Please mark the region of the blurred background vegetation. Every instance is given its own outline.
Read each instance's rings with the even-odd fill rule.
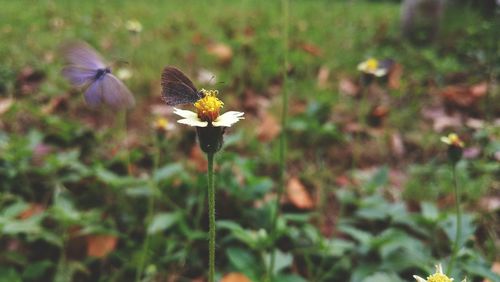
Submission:
[[[455,281],[467,276],[468,281],[499,281],[500,210],[500,97],[497,84],[500,66],[498,5],[487,6],[488,1],[450,1],[444,10],[435,38],[412,41],[401,37],[401,1],[290,1],[290,17],[285,22],[280,1],[42,1],[0,1],[0,270],[0,281],[203,281],[207,270],[206,160],[196,144],[194,129],[177,125],[171,109],[160,101],[160,78],[162,67],[173,64],[190,76],[199,88],[218,88],[226,110],[244,110],[246,119],[227,131],[223,152],[218,154],[216,172],[218,233],[217,246],[217,276],[224,281],[262,281],[271,250],[276,249],[275,281],[409,281],[414,273],[424,277],[433,272],[433,264],[448,262],[455,234],[454,202],[451,171],[446,159],[446,147],[438,138],[454,130],[465,140],[464,158],[457,166],[464,210],[463,243],[454,272]],[[79,90],[72,89],[61,75],[62,59],[58,49],[62,42],[78,39],[88,42],[107,58],[115,74],[124,80],[137,99],[136,107],[126,113],[87,107]],[[281,96],[285,87],[289,94],[285,196],[282,200],[276,243],[270,236],[272,203],[279,181],[278,148],[279,144]],[[389,75],[366,84],[356,66],[367,58],[391,59]],[[167,118],[169,127],[154,126],[159,118]],[[289,42],[284,42],[284,22],[289,26]],[[285,51],[289,57],[288,65],[283,65]],[[144,264],[143,276],[135,275]],[[289,77],[284,88],[283,72]]]

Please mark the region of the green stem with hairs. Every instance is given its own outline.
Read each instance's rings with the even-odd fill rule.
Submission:
[[[454,265],[456,260],[457,254],[460,247],[461,235],[462,226],[462,222],[460,206],[460,196],[458,187],[458,183],[456,173],[456,165],[454,162],[452,165],[452,170],[454,186],[455,199],[456,213],[457,224],[456,225],[456,236],[449,265],[447,270],[447,274],[450,275],[453,270]]]
[[[272,212],[272,219],[270,237],[272,242],[270,260],[269,265],[266,269],[265,281],[269,282],[272,281],[274,265],[275,265],[275,251],[274,247],[277,236],[277,224],[280,206],[280,200],[284,191],[285,181],[285,176],[286,164],[285,160],[286,152],[286,131],[288,107],[288,77],[287,73],[288,63],[288,41],[289,4],[289,0],[282,0],[283,16],[283,46],[284,50],[283,83],[282,108],[281,115],[281,132],[279,142],[279,175],[280,173],[277,195],[275,201],[274,208]]]
[[[209,278],[208,282],[215,282],[215,247],[216,231],[215,208],[215,198],[214,175],[214,171],[213,167],[214,161],[214,153],[207,153],[208,167],[207,177],[208,179],[208,194],[209,216]]]

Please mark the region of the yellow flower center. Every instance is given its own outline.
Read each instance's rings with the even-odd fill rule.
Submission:
[[[168,125],[168,120],[166,118],[160,117],[155,120],[154,125],[155,128],[161,130],[166,129]]]
[[[378,66],[378,60],[373,58],[366,60],[366,67],[367,71],[373,71],[377,70]]]
[[[441,273],[436,273],[432,275],[431,274],[428,278],[427,276],[427,281],[430,282],[450,282],[454,281],[445,275]]]
[[[198,116],[202,121],[212,122],[218,117],[220,113],[220,109],[223,107],[224,103],[216,97],[219,91],[215,90],[206,90],[202,89],[201,91],[204,95],[204,97],[197,101],[194,105],[196,107]]]
[[[464,147],[464,145],[463,141],[459,138],[457,134],[456,134],[453,133],[448,136],[451,145],[452,145],[460,147]]]

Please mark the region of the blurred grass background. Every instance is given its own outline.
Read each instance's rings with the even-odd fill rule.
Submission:
[[[455,237],[451,180],[445,150],[438,137],[456,130],[477,153],[459,164],[458,168],[466,212],[464,232],[466,240],[454,278],[467,276],[469,281],[500,280],[489,270],[498,263],[499,168],[498,91],[499,57],[498,16],[486,15],[464,0],[447,8],[439,38],[432,44],[413,45],[401,38],[399,1],[292,1],[290,5],[289,66],[284,66],[282,5],[277,1],[94,1],[0,1],[0,100],[4,106],[0,114],[0,247],[0,281],[133,281],[146,235],[151,238],[143,281],[202,281],[206,271],[206,223],[204,159],[196,150],[194,130],[179,126],[160,98],[160,75],[164,65],[175,65],[188,74],[199,88],[218,88],[227,110],[245,110],[247,119],[229,130],[217,170],[218,276],[229,280],[227,273],[241,273],[254,281],[261,281],[271,246],[278,249],[275,281],[407,281],[415,274],[425,277],[436,261],[446,263]],[[135,95],[138,105],[127,114],[125,127],[121,115],[105,109],[87,109],[80,91],[72,90],[60,74],[62,59],[58,49],[62,42],[78,39],[90,43],[111,63],[113,70],[127,69],[133,74],[125,82]],[[278,179],[277,137],[283,67],[289,76],[290,106],[288,136],[287,175],[312,202],[312,206],[301,209],[300,200],[284,199],[277,243],[269,240],[271,202]],[[356,65],[369,57],[393,59],[404,69],[398,87],[390,88],[381,80],[375,90],[348,90],[345,84],[362,89]],[[487,95],[460,107],[440,95],[449,86],[467,87],[485,82],[488,86]],[[379,126],[370,125],[371,108],[381,104],[390,109]],[[155,131],[151,123],[161,115],[177,128],[166,133]],[[215,76],[215,86],[197,76],[202,68]],[[156,202],[156,211],[150,223],[147,218],[148,198]],[[125,26],[133,19],[142,24],[141,32],[132,32]],[[153,171],[155,158],[159,158],[159,170]],[[479,121],[480,126],[470,126],[470,121]],[[403,151],[394,147],[400,141]],[[93,248],[104,250],[96,254]]]

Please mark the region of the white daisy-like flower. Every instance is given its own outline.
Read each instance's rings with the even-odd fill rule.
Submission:
[[[143,28],[141,23],[137,20],[133,19],[134,20],[128,20],[125,24],[125,26],[128,31],[132,33],[139,33],[141,32]]]
[[[444,274],[442,268],[441,264],[437,264],[439,265],[436,265],[436,273],[433,274],[427,277],[427,279],[425,279],[419,276],[415,275],[413,275],[417,282],[453,282],[454,278],[450,278]],[[465,279],[461,281],[464,282],[466,282],[466,279]]]
[[[367,60],[359,64],[358,63],[357,69],[362,72],[368,74],[375,75],[373,76],[380,77],[385,76],[388,72],[388,68],[386,67],[382,64],[377,59],[371,58]]]
[[[198,116],[198,114],[188,110],[184,110],[176,108],[174,108],[174,113],[184,118],[179,120],[176,122],[183,124],[199,127],[204,127],[208,126],[208,121],[202,121]],[[217,117],[211,124],[215,127],[229,127],[238,122],[239,120],[244,119],[244,113],[235,111],[229,111]]]
[[[179,123],[197,127],[206,127],[210,125],[214,127],[229,127],[236,123],[240,120],[244,119],[244,112],[230,111],[220,115],[220,110],[224,104],[216,97],[217,91],[210,91],[204,90],[204,97],[197,101],[194,105],[197,109],[196,113],[191,111],[174,108],[174,113],[182,117],[183,118],[177,121]]]

